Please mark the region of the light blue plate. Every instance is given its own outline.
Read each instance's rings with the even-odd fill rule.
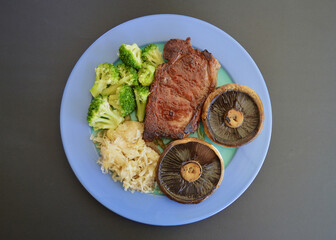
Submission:
[[[61,134],[66,155],[73,170],[84,187],[101,203],[109,209],[122,216],[132,220],[148,224],[165,226],[186,224],[201,220],[213,215],[227,207],[241,195],[253,181],[260,169],[267,153],[271,137],[272,121],[271,104],[267,88],[259,69],[249,55],[233,38],[213,25],[194,18],[177,15],[153,15],[135,19],[122,24],[112,29],[103,35],[88,48],[78,61],[71,73],[65,88],[61,105],[60,120]],[[98,155],[94,145],[90,139],[90,129],[86,121],[87,112],[91,97],[89,90],[92,86],[95,77],[94,68],[101,62],[115,62],[117,58],[118,47],[124,43],[136,43],[140,46],[155,42],[165,42],[172,38],[186,39],[191,36],[191,44],[200,49],[206,49],[218,59],[224,69],[223,76],[227,73],[229,77],[236,83],[248,86],[257,92],[263,103],[265,115],[265,121],[263,131],[254,141],[238,149],[234,155],[234,149],[220,149],[221,153],[231,157],[225,161],[231,160],[225,171],[224,178],[221,185],[213,195],[202,203],[194,205],[186,205],[177,203],[164,196],[148,194],[125,192],[119,183],[112,182],[111,176],[102,174],[99,166],[96,162]]]

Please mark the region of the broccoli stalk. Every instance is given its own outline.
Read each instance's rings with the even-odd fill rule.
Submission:
[[[112,64],[108,63],[102,63],[97,66],[97,68],[95,68],[96,76],[95,82],[93,86],[90,91],[93,97],[97,97],[103,90],[107,88],[108,85],[115,84],[119,81],[119,69]]]
[[[109,96],[109,104],[119,111],[120,111],[122,116],[126,116],[133,112],[135,108],[136,104],[133,89],[129,86],[125,84],[121,86],[116,90],[116,93]]]
[[[154,81],[155,71],[156,70],[154,66],[150,64],[146,63],[144,63],[138,73],[139,82],[140,82],[142,86],[150,86],[153,81]]]
[[[165,62],[164,61],[162,55],[162,54],[159,50],[158,46],[154,44],[148,44],[142,51],[142,52],[141,56],[143,61],[151,64],[155,67]]]
[[[138,46],[138,45],[134,43],[135,44],[130,45],[122,44],[119,49],[119,56],[122,62],[126,64],[128,66],[132,67],[136,69],[140,69],[142,64],[141,54],[141,50]]]
[[[137,87],[135,87],[134,90],[136,101],[137,108],[136,112],[136,116],[137,116],[139,122],[143,122],[145,117],[145,112],[148,99],[148,97],[150,94],[149,87],[139,86]]]
[[[101,94],[104,96],[108,96],[112,94],[115,94],[117,90],[122,84],[123,83],[117,83],[119,84],[112,85],[107,88],[103,90]]]
[[[99,96],[93,99],[90,104],[87,117],[87,120],[90,126],[94,128],[94,130],[103,129],[116,129],[117,127],[124,119],[117,110],[112,110],[107,100],[107,97],[102,97],[100,94]]]

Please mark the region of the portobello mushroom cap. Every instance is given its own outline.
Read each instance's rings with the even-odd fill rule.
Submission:
[[[264,112],[262,103],[256,92],[250,88],[246,86],[235,84],[227,84],[218,88],[208,96],[203,106],[202,117],[203,126],[206,134],[214,143],[227,147],[238,147],[250,142],[258,136],[262,130],[264,122]]]
[[[210,144],[202,140],[191,137],[174,141],[170,143],[161,155],[157,167],[157,173],[156,178],[158,185],[163,193],[164,193],[171,199],[184,204],[196,204],[208,198],[219,186],[223,178],[224,172],[224,164],[221,156],[217,149]]]

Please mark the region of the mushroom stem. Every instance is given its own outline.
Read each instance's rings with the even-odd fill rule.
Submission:
[[[189,182],[192,182],[197,180],[201,175],[202,170],[201,166],[198,162],[194,161],[191,161],[181,167],[181,175],[183,179]]]
[[[225,123],[230,127],[233,128],[237,128],[241,126],[243,122],[244,118],[243,114],[239,111],[235,109],[230,109],[226,114],[224,118]]]

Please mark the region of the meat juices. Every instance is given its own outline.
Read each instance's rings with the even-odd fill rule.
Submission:
[[[217,83],[217,75],[220,65],[216,59],[206,50],[202,51],[192,48],[189,37],[185,40],[177,39],[171,39],[165,44],[163,52],[163,57],[169,61],[157,67],[155,78],[150,90],[151,92],[146,109],[146,114],[144,132],[143,136],[145,141],[151,141],[155,139],[164,137],[176,139],[185,137],[196,130],[199,122],[202,106],[207,97],[214,89]]]

